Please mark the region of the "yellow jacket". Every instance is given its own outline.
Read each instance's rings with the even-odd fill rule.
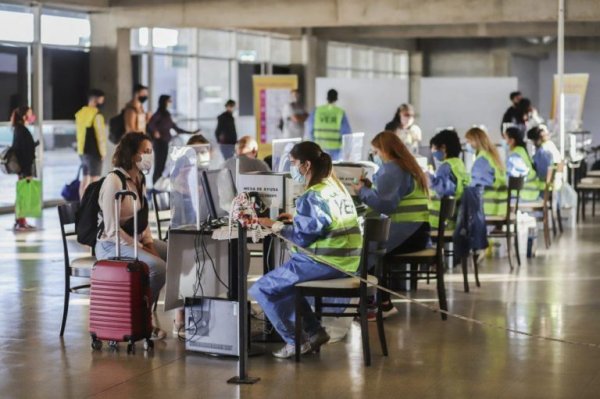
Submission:
[[[84,153],[84,149],[86,134],[86,129],[93,125],[99,153],[103,159],[106,155],[106,141],[107,137],[106,133],[104,117],[95,107],[84,106],[75,114],[76,128],[77,151],[80,156]]]

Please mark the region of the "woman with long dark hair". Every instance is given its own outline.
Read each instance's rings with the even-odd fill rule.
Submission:
[[[173,120],[169,109],[172,103],[171,96],[162,94],[159,98],[159,103],[157,111],[153,115],[150,120],[147,128],[153,140],[155,158],[155,162],[153,176],[153,184],[162,176],[167,158],[168,154],[169,143],[171,139],[171,130],[175,130],[177,134],[193,134],[194,132],[180,128]]]
[[[284,218],[293,223],[285,224],[267,219],[260,219],[261,224],[272,229],[292,241],[298,246],[309,250],[323,259],[349,272],[356,272],[359,266],[362,247],[362,237],[354,204],[351,197],[345,188],[334,176],[331,157],[314,142],[302,142],[295,145],[290,153],[291,173],[293,179],[305,187],[305,192],[296,200],[296,215],[281,215],[279,219]],[[289,261],[260,278],[250,289],[251,295],[256,299],[275,328],[287,345],[272,354],[279,358],[288,358],[295,355],[295,341],[304,337],[296,337],[294,333],[295,307],[294,285],[301,282],[345,277],[345,274],[294,250]],[[314,351],[331,339],[311,311],[308,303],[304,301],[303,305],[306,310],[305,327],[308,336],[301,346],[302,354]]]
[[[371,143],[374,160],[380,166],[374,177],[373,183],[367,180],[363,180],[354,187],[362,202],[375,212],[389,216],[392,222],[388,242],[386,248],[386,253],[400,254],[419,251],[427,248],[430,242],[429,234],[430,230],[428,202],[428,179],[414,157],[396,134],[390,131],[384,131],[375,136]],[[388,317],[397,311],[390,301],[389,294],[383,293],[382,302],[384,317]]]
[[[20,168],[18,176],[19,180],[24,179],[31,179],[34,177],[35,149],[36,145],[32,135],[27,126],[34,123],[35,119],[32,110],[29,106],[22,106],[17,108],[12,112],[11,119],[11,124],[13,128],[13,136],[12,149],[14,150],[16,158]],[[25,218],[16,218],[14,228],[17,231],[25,231],[35,228],[29,224]]]

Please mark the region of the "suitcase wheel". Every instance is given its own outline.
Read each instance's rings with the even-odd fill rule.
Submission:
[[[153,350],[154,346],[154,342],[152,340],[148,339],[147,338],[144,342],[144,349],[145,351],[149,351]]]
[[[97,339],[93,338],[91,345],[92,349],[97,351],[101,350],[102,346],[102,341],[101,341]]]
[[[135,354],[135,343],[133,341],[129,341],[129,342],[127,346],[127,354]]]
[[[116,341],[109,341],[109,348],[114,351],[118,351],[118,342]]]

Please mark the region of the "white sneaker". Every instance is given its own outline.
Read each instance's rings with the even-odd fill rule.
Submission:
[[[151,335],[150,339],[154,341],[157,340],[162,340],[166,338],[166,334],[165,331],[161,330],[160,328],[154,327],[152,332]]]
[[[290,358],[295,356],[295,345],[290,344],[286,344],[286,345],[277,351],[275,351],[272,353],[274,357],[284,359]],[[310,343],[306,342],[301,345],[301,354],[305,354],[311,351],[311,347]]]

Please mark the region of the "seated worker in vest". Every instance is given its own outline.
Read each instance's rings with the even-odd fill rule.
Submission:
[[[470,181],[470,176],[467,172],[463,161],[459,158],[461,150],[461,146],[459,136],[455,130],[446,129],[440,132],[433,137],[430,142],[432,155],[439,163],[435,173],[429,173],[429,179],[431,192],[430,211],[430,216],[429,221],[432,228],[437,229],[439,225],[439,214],[441,203],[441,198],[445,196],[453,196],[458,202],[462,196],[464,187],[469,185]],[[452,220],[448,226],[453,227]]]
[[[358,270],[362,246],[362,237],[354,204],[347,190],[334,176],[331,157],[313,142],[302,142],[295,145],[290,153],[291,175],[295,181],[305,186],[306,190],[296,201],[296,212],[293,218],[289,215],[281,215],[279,219],[286,218],[294,224],[286,224],[265,218],[260,219],[261,224],[272,229],[301,247],[309,250],[324,260],[348,272],[354,273]],[[343,273],[293,249],[290,260],[262,277],[252,286],[249,292],[258,302],[277,331],[286,343],[283,348],[272,354],[279,358],[289,358],[295,355],[295,339],[303,340],[301,347],[302,354],[315,350],[329,341],[330,337],[313,314],[307,301],[303,301],[307,317],[303,321],[307,339],[294,335],[295,307],[294,285],[306,281],[323,280],[346,277]]]
[[[540,125],[530,129],[527,133],[527,138],[532,141],[535,147],[535,152],[532,160],[539,179],[542,183],[546,181],[547,174],[549,169],[561,162],[561,155],[555,144],[551,141],[549,132],[545,125]]]
[[[538,177],[534,166],[525,144],[523,133],[519,128],[511,127],[505,130],[505,139],[510,151],[507,160],[507,177],[525,177],[525,182],[520,194],[521,201],[535,201],[539,199],[540,195],[540,188],[542,184]]]
[[[309,115],[308,124],[309,139],[316,143],[336,161],[341,160],[342,151],[342,135],[348,134],[352,132],[348,119],[344,110],[336,105],[338,98],[338,92],[334,89],[330,89],[327,94],[327,104],[318,107]]]
[[[422,250],[428,247],[430,243],[429,231],[430,233],[428,202],[428,184],[427,177],[410,151],[396,134],[390,131],[384,131],[375,136],[371,143],[374,162],[379,165],[379,169],[375,174],[373,184],[365,179],[353,186],[361,201],[376,213],[388,215],[391,219],[391,224],[389,237],[386,247],[386,252],[390,254],[403,254]],[[398,312],[390,300],[389,294],[384,292],[382,296],[384,318]]]
[[[476,152],[476,157],[471,170],[471,181],[470,186],[477,187],[483,188],[484,215],[488,216],[505,216],[506,212],[506,200],[507,196],[506,175],[505,167],[496,148],[485,131],[477,127],[473,127],[467,131],[466,135],[467,147],[467,152]]]
[[[134,254],[134,242],[138,242],[138,259],[147,264],[149,269],[149,279],[152,296],[152,304],[156,301],[166,280],[166,260],[167,247],[165,242],[153,239],[148,221],[148,204],[146,200],[146,189],[144,175],[152,169],[154,159],[152,143],[147,135],[141,134],[125,134],[117,146],[113,158],[114,171],[108,174],[102,184],[99,195],[99,203],[100,209],[99,218],[101,227],[98,240],[95,248],[96,258],[100,260],[115,257],[116,251],[117,230],[119,231],[121,256],[133,258]],[[133,214],[134,210],[132,197],[126,197],[121,200],[121,210],[119,224],[115,224],[115,194],[123,189],[123,178],[127,190],[138,194],[137,228],[138,236],[134,236]],[[162,339],[166,336],[165,332],[155,327],[152,333],[152,339]]]
[[[250,136],[243,136],[237,143],[235,148],[236,154],[234,157],[228,159],[225,163],[223,167],[229,169],[231,172],[234,182],[236,181],[237,173],[236,166],[239,162],[239,173],[262,172],[269,172],[270,170],[269,166],[263,161],[257,158],[258,152],[258,145],[255,139]]]

